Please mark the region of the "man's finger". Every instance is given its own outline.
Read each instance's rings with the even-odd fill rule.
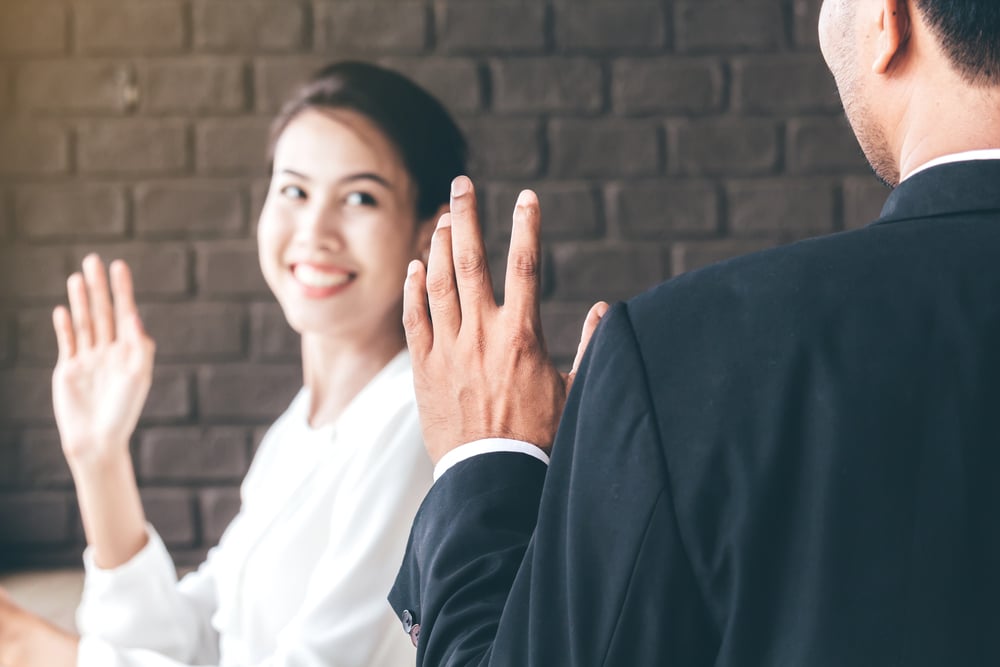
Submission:
[[[432,348],[434,338],[429,315],[426,286],[426,273],[423,264],[418,260],[414,260],[409,263],[407,277],[404,284],[403,303],[403,324],[408,347],[415,360],[419,360],[425,358]]]
[[[441,218],[432,238],[426,271],[426,306],[429,310],[435,338],[452,340],[456,337],[462,322],[462,315],[457,288],[453,258],[451,219],[450,214],[444,214]]]
[[[537,324],[539,319],[540,268],[541,262],[540,223],[540,210],[537,196],[530,190],[521,191],[515,207],[505,283],[504,306],[505,312],[512,314],[522,321],[527,321]]]
[[[83,272],[88,292],[96,344],[107,344],[113,341],[115,337],[115,321],[108,284],[108,279],[103,263],[96,254],[90,254],[83,260]]]
[[[602,319],[609,309],[609,305],[605,302],[598,302],[590,309],[584,323],[580,341],[570,374],[571,377],[575,375],[584,356],[594,332]]]
[[[77,349],[86,349],[92,347],[94,339],[91,318],[90,307],[87,295],[87,290],[83,275],[76,271],[67,279],[67,289],[72,321],[76,334]]]
[[[496,309],[486,250],[478,220],[476,196],[471,180],[464,176],[459,176],[452,182],[451,213],[453,258],[463,323],[469,321],[480,322],[487,313]]]
[[[114,260],[110,266],[111,278],[111,287],[114,299],[114,313],[118,331],[122,334],[133,336],[141,334],[142,330],[134,297],[134,289],[132,277],[130,270],[126,263],[121,260]]]
[[[53,312],[53,325],[57,341],[58,355],[59,361],[64,361],[72,358],[76,352],[76,345],[72,322],[69,312],[64,306],[57,306]]]

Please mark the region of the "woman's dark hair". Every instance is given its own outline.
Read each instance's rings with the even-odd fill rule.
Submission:
[[[309,109],[343,109],[360,113],[378,126],[396,148],[417,189],[416,211],[419,220],[425,220],[434,215],[441,205],[449,202],[451,181],[466,171],[467,145],[462,133],[443,105],[426,91],[399,73],[368,63],[345,61],[324,67],[294,93],[272,122],[267,156],[272,160],[277,139],[296,116]]]

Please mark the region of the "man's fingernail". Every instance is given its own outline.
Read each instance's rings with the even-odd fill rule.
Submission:
[[[439,219],[436,229],[440,229],[452,226],[451,225],[451,217],[450,213],[444,213]]]
[[[459,197],[464,195],[469,192],[470,182],[468,178],[464,176],[459,176],[452,181],[451,194],[454,197]]]
[[[421,262],[418,260],[412,260],[409,264],[407,270],[407,276],[409,277],[414,275],[418,270],[420,266]]]

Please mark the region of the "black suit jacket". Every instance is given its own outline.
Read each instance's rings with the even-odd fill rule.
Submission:
[[[487,454],[459,464],[434,484],[415,521],[410,544],[390,602],[420,624],[419,665],[577,666],[768,665],[793,667],[1000,665],[1000,161],[948,164],[917,174],[892,192],[879,222],[864,228],[744,257],[680,277],[611,310],[599,329],[568,401],[548,468],[524,454]]]

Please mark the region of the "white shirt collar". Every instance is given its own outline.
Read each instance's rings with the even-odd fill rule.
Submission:
[[[934,159],[922,165],[907,175],[905,180],[920,172],[924,171],[933,167],[951,163],[976,160],[1000,160],[1000,148],[995,149],[985,149],[969,151],[942,156]]]

